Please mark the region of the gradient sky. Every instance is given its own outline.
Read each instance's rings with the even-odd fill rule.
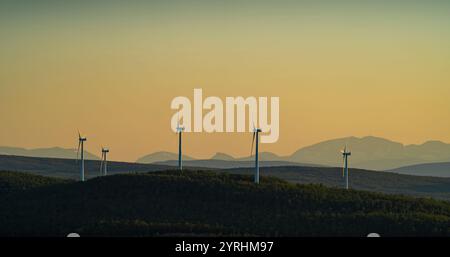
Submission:
[[[176,135],[170,130],[171,100],[180,95],[193,99],[193,88],[203,88],[203,96],[280,96],[280,137],[278,143],[262,145],[261,151],[270,151],[282,155],[290,154],[300,147],[336,137],[374,135],[409,144],[433,140],[450,141],[450,10],[449,1],[116,1],[70,1],[0,1],[0,145],[31,148],[58,146],[68,148],[77,146],[77,128],[88,136],[86,150],[99,155],[101,145],[110,146],[112,159],[130,161],[148,153],[162,150],[176,152]],[[209,157],[219,151],[238,156],[250,155],[251,134],[191,134],[185,136],[185,153],[200,158]]]

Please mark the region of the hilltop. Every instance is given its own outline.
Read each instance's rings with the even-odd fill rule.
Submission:
[[[364,236],[371,232],[377,232],[384,236],[448,236],[450,221],[450,203],[427,199],[418,199],[410,197],[331,188],[319,185],[295,185],[273,177],[261,177],[261,185],[253,185],[251,176],[207,171],[188,171],[181,174],[177,171],[163,171],[143,174],[126,174],[95,178],[84,182],[76,182],[52,183],[46,186],[32,187],[0,195],[0,236],[64,236],[70,232],[76,232],[84,236],[155,236],[178,235],[243,235],[266,236]],[[37,177],[15,172],[18,179],[33,184]],[[0,172],[0,181],[5,180],[5,172]],[[12,173],[6,173],[9,178]]]

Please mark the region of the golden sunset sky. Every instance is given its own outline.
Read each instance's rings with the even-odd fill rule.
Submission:
[[[419,144],[432,139],[450,143],[450,14],[450,4],[443,1],[171,1],[98,1],[77,3],[61,1],[11,1],[0,3],[0,145],[31,148],[60,146],[66,148],[77,148],[77,128],[88,137],[87,150],[99,156],[102,144],[111,147],[110,159],[132,161],[146,154],[160,150],[177,152],[177,138],[170,128],[170,118],[175,111],[170,109],[171,100],[178,95],[193,98],[193,88],[202,88],[204,96],[217,96],[223,99],[227,96],[280,96],[280,137],[278,143],[262,145],[260,151],[270,151],[280,155],[290,154],[301,147],[336,137],[373,135],[408,144]],[[184,154],[206,159],[218,151],[237,156],[250,155],[251,133],[190,134],[184,136]]]

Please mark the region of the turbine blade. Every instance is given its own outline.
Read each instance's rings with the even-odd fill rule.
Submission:
[[[345,157],[343,154],[343,164],[342,173],[342,177],[345,177]]]
[[[257,132],[253,132],[253,136],[251,149],[251,153],[250,158],[252,156],[254,144],[256,133]]]

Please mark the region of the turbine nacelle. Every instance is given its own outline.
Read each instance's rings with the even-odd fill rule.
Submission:
[[[80,132],[78,132],[79,138],[79,142],[77,150],[77,162],[79,158],[79,156],[78,158],[80,151],[80,147],[85,144],[83,143],[88,140],[87,139],[85,136],[81,136]]]
[[[82,142],[87,141],[87,138],[85,136],[81,136],[81,134],[82,133],[78,132],[79,137],[79,141]]]
[[[342,154],[346,156],[350,156],[351,154],[351,152],[349,151],[341,151]]]
[[[342,155],[345,156],[350,156],[351,155],[351,151],[347,151],[347,147],[346,147],[342,150],[341,151]]]
[[[185,128],[181,126],[177,126],[176,131],[177,129],[177,133],[180,133],[184,131],[185,129]]]

